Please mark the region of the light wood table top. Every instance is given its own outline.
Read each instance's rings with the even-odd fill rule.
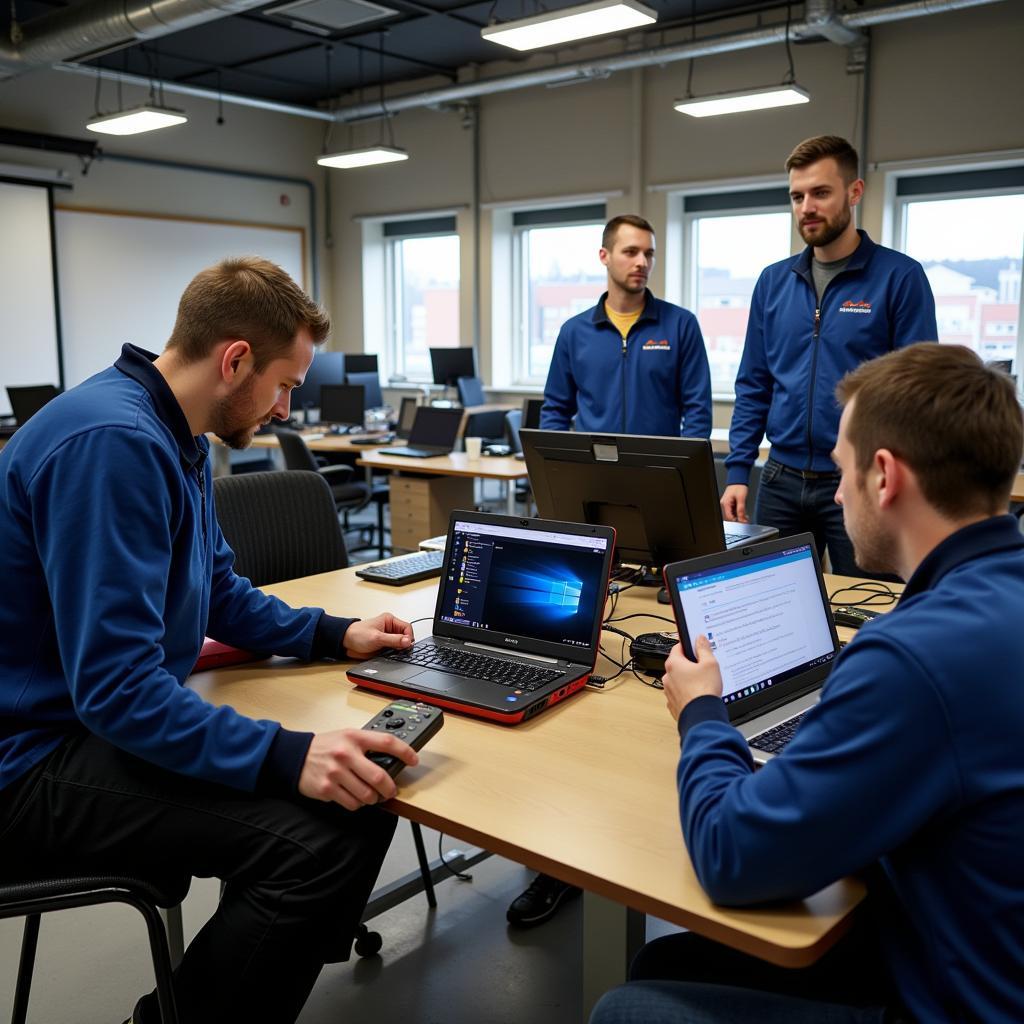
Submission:
[[[519,726],[507,727],[449,713],[444,728],[422,752],[420,766],[402,772],[400,792],[390,806],[400,815],[581,886],[618,903],[667,920],[777,964],[795,967],[813,962],[842,935],[864,891],[859,881],[843,880],[798,903],[764,909],[727,909],[713,905],[695,878],[680,832],[675,777],[679,740],[661,693],[626,673],[600,691],[587,690]],[[356,688],[346,680],[343,664],[301,664],[274,659],[193,675],[190,685],[211,702],[231,705],[248,716],[278,720],[289,728],[310,731],[363,726],[387,699]],[[436,581],[395,588],[367,583],[345,570],[265,588],[294,605],[319,605],[336,614],[368,616],[386,608],[411,621],[433,615]],[[653,616],[672,616],[669,607],[655,603],[654,590],[622,594],[615,617],[637,611],[653,617],[627,620],[632,635],[674,627]],[[606,650],[617,657],[621,638],[608,633]],[[430,619],[415,624],[417,636],[429,634]],[[597,671],[613,674],[603,658]]]
[[[1011,493],[1011,501],[1016,502],[1024,501],[1024,472],[1017,474]]]
[[[431,475],[467,477],[502,480],[516,480],[526,478],[528,474],[525,462],[511,457],[498,457],[482,456],[473,460],[464,452],[454,452],[449,455],[421,459],[398,456],[389,456],[378,450],[365,450],[356,464],[377,469],[389,469]],[[390,447],[400,446],[405,443],[397,440]]]
[[[394,445],[403,443],[390,434],[390,440],[382,440],[387,434],[332,434],[324,430],[314,429],[299,431],[309,449],[316,451],[343,452],[362,452],[373,449],[373,445],[358,444],[354,441],[369,438],[375,439],[373,444]],[[263,448],[279,448],[279,440],[273,432],[254,436],[251,447]]]

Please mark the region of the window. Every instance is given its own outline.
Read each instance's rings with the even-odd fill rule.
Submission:
[[[429,347],[457,347],[460,341],[459,319],[460,246],[454,217],[434,217],[427,219],[385,223],[383,229],[385,248],[385,328],[388,341],[388,365],[391,372],[413,379],[429,380],[431,375]]]
[[[923,265],[935,296],[939,341],[969,346],[985,360],[1016,360],[1021,290],[1021,268],[1024,257],[1024,166],[985,170],[938,173],[899,178],[896,184],[898,247]]]
[[[606,274],[598,257],[605,218],[605,204],[517,212],[512,217],[514,251],[513,260],[514,297],[512,313],[514,326],[514,364],[512,370],[515,383],[544,385],[558,332],[567,319],[594,306],[606,284]]]
[[[732,397],[743,349],[752,290],[763,268],[791,255],[791,219],[787,189],[781,187],[730,193],[686,196],[683,201],[686,284],[684,303],[697,316],[707,349],[715,397]]]

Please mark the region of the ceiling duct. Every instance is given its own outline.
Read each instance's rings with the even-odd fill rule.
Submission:
[[[58,62],[86,60],[130,44],[154,39],[213,20],[261,6],[266,0],[95,0],[81,6],[66,8],[33,20],[21,26],[22,41],[16,46],[6,39],[0,39],[0,78],[9,78],[35,67],[50,65]]]

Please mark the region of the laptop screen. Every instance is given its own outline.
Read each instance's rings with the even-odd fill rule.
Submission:
[[[409,439],[410,446],[420,445],[453,449],[463,414],[461,409],[436,408],[422,406],[417,409]]]
[[[719,662],[723,680],[723,699],[727,704],[772,688],[812,668],[830,663],[836,655],[829,613],[824,600],[811,543],[784,546],[770,553],[741,555],[716,566],[674,576],[672,583],[677,588],[678,603],[691,647],[700,633],[706,634]]]
[[[486,523],[455,520],[438,607],[439,622],[586,649],[592,646],[596,618],[605,598],[609,538]]]

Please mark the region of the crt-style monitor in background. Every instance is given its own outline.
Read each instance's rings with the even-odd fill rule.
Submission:
[[[378,356],[374,353],[358,353],[354,354],[345,354],[344,359],[344,366],[346,374],[353,373],[366,373],[371,372],[375,374],[379,374]]]
[[[365,419],[365,391],[362,386],[351,384],[325,384],[321,388],[320,421],[324,423],[362,427]]]
[[[380,408],[384,405],[379,376],[375,370],[368,372],[346,372],[345,377],[345,384],[361,386],[365,393],[365,408],[370,409]]]
[[[522,429],[520,433],[529,479],[541,518],[608,526],[615,528],[617,560],[659,569],[668,563],[724,550],[725,542],[711,444],[703,439],[584,433]]]
[[[473,349],[468,347],[448,348],[433,348],[429,349],[434,384],[450,387],[455,387],[459,377],[476,377],[476,373],[474,353]]]
[[[344,358],[343,353],[316,351],[313,359],[302,385],[291,392],[290,402],[292,413],[296,414],[307,408],[319,408],[321,399],[320,390],[324,384],[345,384]]]

